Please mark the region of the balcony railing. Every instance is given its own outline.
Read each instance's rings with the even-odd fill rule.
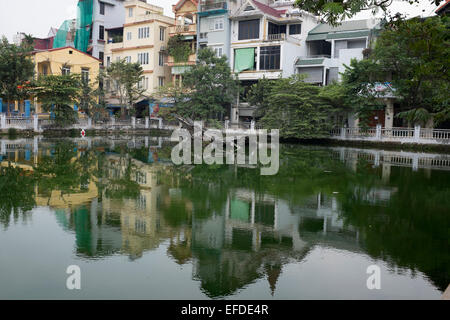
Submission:
[[[215,2],[217,1],[205,1],[201,3],[200,7],[200,11],[203,12],[213,10],[227,9],[227,2],[221,1]]]
[[[282,33],[278,34],[268,34],[267,39],[269,41],[282,41],[286,40],[286,35],[285,33]]]
[[[188,25],[179,25],[173,26],[169,28],[169,32],[170,34],[174,34],[179,33],[177,34],[184,33],[189,33],[196,32],[197,30],[197,25],[195,24],[190,24]]]
[[[190,64],[195,64],[196,62],[196,53],[192,53],[194,54],[189,55],[189,57],[187,61],[183,62],[175,62],[174,58],[173,56],[169,56],[167,62],[170,65],[182,65],[187,63]]]

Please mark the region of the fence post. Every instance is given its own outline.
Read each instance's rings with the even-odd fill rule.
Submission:
[[[39,119],[37,114],[36,113],[33,117],[33,126],[34,132],[38,132],[39,130],[39,125],[38,127],[39,121]]]
[[[88,123],[87,127],[90,128],[92,127],[92,118],[88,117]]]
[[[414,140],[417,141],[420,139],[420,135],[421,127],[420,125],[416,125],[414,128]]]
[[[228,130],[229,128],[229,126],[230,120],[225,120],[225,129]]]
[[[149,117],[147,117],[149,116],[145,117],[145,129],[149,129]]]
[[[136,118],[135,117],[131,117],[132,128],[135,129],[136,127]]]
[[[26,118],[30,118],[31,106],[31,101],[29,100],[25,100],[25,116]]]
[[[346,129],[347,128],[343,127],[341,129],[341,139],[344,139],[345,141],[346,137]]]
[[[163,127],[163,120],[161,117],[159,120],[158,129],[162,129]]]
[[[4,114],[2,114],[0,115],[1,119],[0,121],[1,125],[0,124],[1,129],[6,129],[6,115]]]
[[[381,140],[382,132],[382,128],[381,124],[377,124],[376,129],[376,138],[377,140]]]

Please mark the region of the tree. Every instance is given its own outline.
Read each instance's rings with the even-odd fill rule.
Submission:
[[[203,120],[210,119],[223,119],[223,115],[228,114],[229,107],[236,98],[237,90],[237,81],[234,79],[226,57],[217,57],[211,49],[207,48],[199,51],[198,56],[198,63],[183,75],[183,85],[187,88],[189,92],[182,95],[181,100],[178,104],[177,111],[181,115],[195,119]]]
[[[187,62],[190,54],[192,53],[190,42],[184,41],[182,35],[174,35],[176,36],[170,38],[168,44],[168,51],[169,55],[173,57],[175,63]]]
[[[349,0],[345,1],[341,0],[296,0],[296,6],[306,11],[318,16],[322,16],[324,21],[333,25],[336,25],[345,19],[351,18],[361,11],[367,10],[371,10],[374,15],[378,9],[386,13],[393,0]],[[421,0],[401,0],[406,3],[409,4],[419,3]],[[429,0],[429,2],[438,5],[445,0]]]
[[[252,106],[256,106],[256,110],[255,117],[259,118],[264,116],[266,114],[268,107],[268,99],[270,95],[272,87],[274,80],[270,80],[264,77],[257,82],[257,83],[252,85],[249,90],[247,94],[247,100]]]
[[[360,114],[367,114],[370,110],[367,106],[376,103],[367,91],[368,85],[377,82],[390,81],[398,98],[400,116],[412,123],[419,123],[424,124],[433,116],[437,124],[450,119],[449,95],[450,85],[449,73],[450,57],[449,35],[450,21],[447,17],[431,17],[424,19],[417,18],[406,20],[399,19],[386,24],[376,43],[375,47],[366,59],[358,62],[353,61],[343,76],[344,83],[355,100],[353,104],[359,107]]]
[[[81,93],[79,97],[78,105],[80,109],[84,111],[88,116],[95,120],[105,119],[109,117],[109,113],[107,110],[103,85],[100,81],[100,77],[98,77],[97,82],[93,85],[83,79],[82,78],[81,85]],[[95,85],[97,88],[94,89]]]
[[[141,98],[145,97],[144,94],[146,90],[140,85],[144,79],[142,66],[138,63],[129,63],[125,59],[112,63],[101,76],[101,80],[103,83],[107,83],[114,88],[108,91],[115,91],[119,99],[119,102],[122,107],[122,113],[123,117],[126,113],[126,110],[134,112],[134,104]]]
[[[27,91],[23,89],[23,85],[28,81],[32,79],[34,72],[34,64],[29,56],[32,50],[31,46],[24,45],[18,46],[9,43],[7,39],[4,36],[0,43],[0,95],[8,104],[13,101],[17,100],[21,100],[27,96]]]
[[[281,79],[274,82],[268,98],[268,105],[267,110],[264,116],[261,120],[263,127],[269,129],[279,129],[281,138],[286,138],[307,139],[328,137],[330,126],[329,115],[333,110],[332,106],[319,96],[320,87],[315,86],[305,83],[300,75],[294,75],[289,78]]]
[[[43,109],[47,112],[52,112],[55,116],[55,121],[57,126],[62,127],[73,124],[76,120],[76,113],[73,108],[74,104],[78,101],[80,95],[81,85],[81,80],[79,75],[75,74],[71,74],[67,75],[51,75],[40,77],[39,78],[36,84],[35,93],[37,98],[42,104]]]

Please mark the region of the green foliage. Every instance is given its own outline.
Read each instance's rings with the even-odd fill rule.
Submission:
[[[450,119],[449,102],[450,83],[448,66],[450,65],[450,57],[449,34],[450,22],[447,17],[433,17],[425,19],[395,20],[387,24],[377,41],[374,49],[367,59],[358,62],[353,60],[343,75],[344,84],[353,100],[351,104],[355,106],[360,115],[366,115],[382,102],[375,99],[368,91],[368,83],[391,81],[400,105],[400,116],[406,119],[423,122],[427,113],[433,115],[438,122]],[[423,109],[423,111],[404,113],[413,109]]]
[[[168,42],[168,51],[169,55],[173,57],[175,63],[187,62],[192,51],[191,47],[190,42],[184,41],[182,35],[177,35],[175,36],[170,38]]]
[[[144,97],[145,89],[143,88],[139,88],[139,84],[143,79],[143,67],[138,63],[128,63],[125,59],[112,63],[106,70],[106,72],[101,73],[100,78],[103,83],[108,82],[114,88],[116,88],[119,99],[119,102],[122,107],[122,115],[125,115],[127,110],[132,113],[134,112],[134,104],[140,99]]]
[[[35,204],[34,195],[34,178],[30,176],[23,170],[9,165],[6,167],[0,167],[0,223],[7,228],[10,222],[11,215],[12,213],[16,221],[21,212],[25,219],[25,213],[33,208]]]
[[[75,74],[70,74],[68,75],[51,75],[40,77],[39,78],[36,85],[35,92],[37,98],[42,104],[43,109],[47,112],[53,112],[55,115],[55,122],[58,127],[64,127],[75,123],[77,115],[73,108],[74,104],[79,100],[81,85],[82,82],[80,76]]]
[[[224,114],[228,114],[230,106],[236,99],[237,87],[237,82],[234,78],[228,65],[226,57],[217,57],[211,49],[207,48],[199,51],[198,58],[198,63],[183,75],[183,84],[188,92],[181,95],[177,105],[177,110],[180,115],[188,117],[195,120],[218,119],[223,119]]]
[[[252,85],[249,90],[247,94],[247,100],[252,106],[256,106],[257,108],[256,112],[255,117],[259,118],[264,116],[266,114],[268,107],[268,99],[271,93],[272,87],[275,80],[270,80],[264,77],[257,82],[257,83]]]
[[[268,129],[280,129],[280,136],[283,138],[293,138],[302,139],[321,138],[329,136],[330,125],[328,118],[333,109],[331,105],[324,99],[319,96],[320,87],[315,86],[305,83],[302,77],[297,75],[284,79],[280,79],[273,83],[271,92],[267,100],[267,110],[264,116],[261,120],[261,124]]]
[[[371,10],[374,15],[378,10],[382,10],[386,14],[388,14],[388,9],[392,2],[391,0],[349,0],[345,1],[339,0],[296,0],[296,6],[306,11],[318,16],[321,16],[324,21],[333,25],[337,25],[342,21],[353,17],[358,13],[364,10]],[[406,4],[420,3],[420,0],[401,0]],[[439,4],[445,0],[429,0],[430,3]]]
[[[25,42],[20,47],[9,43],[7,39],[4,36],[0,41],[0,96],[7,102],[11,102],[16,100],[20,100],[28,96],[28,92],[21,87],[28,81],[32,79],[34,72],[34,65],[29,56],[33,48]]]
[[[8,131],[8,138],[11,139],[16,139],[17,137],[17,135],[18,133],[16,128],[9,128]]]

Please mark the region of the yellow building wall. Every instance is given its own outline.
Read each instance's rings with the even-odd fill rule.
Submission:
[[[44,75],[44,66],[47,66],[47,75],[61,75],[63,66],[70,67],[70,74],[81,74],[83,69],[89,69],[89,81],[91,86],[95,89],[98,85],[97,80],[100,70],[100,66],[101,62],[95,58],[79,51],[73,48],[62,48],[60,49],[37,52],[32,56],[35,64],[35,73],[37,77]],[[41,104],[35,101],[36,110],[37,114],[42,112]]]

